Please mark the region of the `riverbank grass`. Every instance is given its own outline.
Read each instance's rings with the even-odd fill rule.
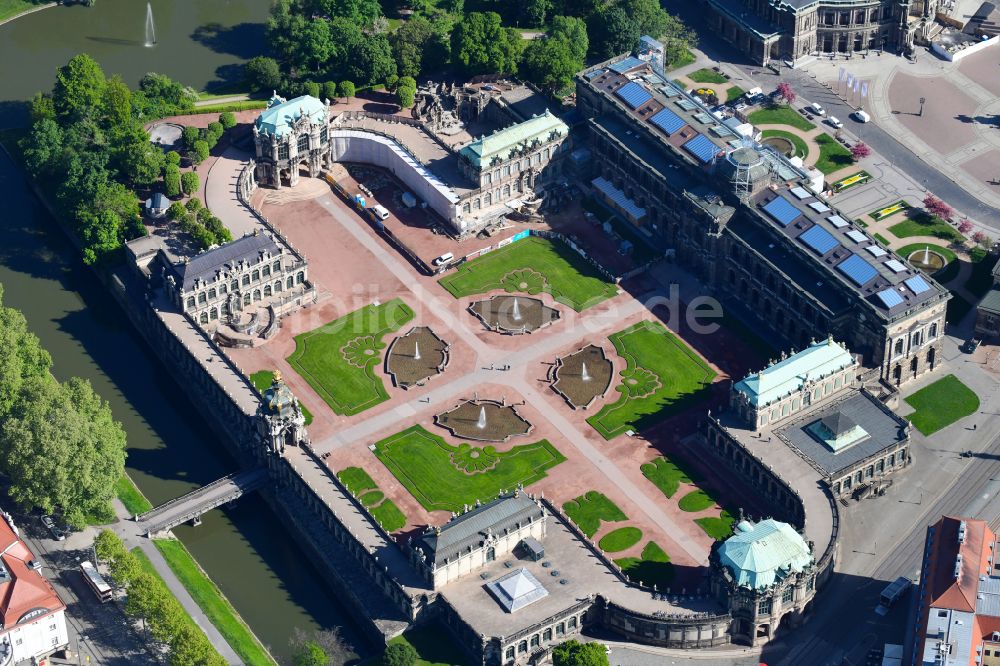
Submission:
[[[416,425],[376,443],[373,450],[376,456],[425,509],[459,512],[479,501],[484,503],[495,499],[501,490],[512,490],[520,484],[527,487],[545,477],[548,469],[564,461],[565,457],[546,440],[513,447],[506,451],[496,451],[491,445],[482,449],[486,455],[497,460],[493,466],[485,470],[470,472],[456,465],[455,457],[467,444],[452,446],[441,438]]]
[[[276,666],[277,663],[257,639],[230,603],[199,566],[181,542],[173,539],[157,539],[153,542],[166,560],[170,568],[205,614],[247,666]]]
[[[381,364],[381,351],[387,346],[381,339],[415,317],[413,311],[398,298],[383,304],[366,306],[316,329],[295,337],[296,350],[286,360],[325,401],[335,413],[349,416],[363,411],[388,399],[388,394],[376,368]]]
[[[905,417],[925,436],[929,435],[977,411],[980,404],[978,396],[954,375],[948,375],[917,391],[903,400],[917,411]]]
[[[115,487],[117,497],[131,514],[136,515],[146,512],[153,508],[152,504],[141,492],[127,475],[123,474],[119,479]]]
[[[708,388],[715,375],[711,367],[683,342],[661,324],[649,321],[643,321],[609,337],[617,352],[627,363],[626,369],[621,372],[621,380],[616,389],[620,395],[616,402],[605,406],[596,414],[586,420],[608,441],[630,430],[638,430],[698,404],[707,397]]]
[[[56,4],[54,3],[38,3],[27,0],[0,0],[0,24],[4,23],[20,14],[27,12],[47,4]]]
[[[562,242],[533,236],[514,242],[462,265],[455,271],[438,282],[456,298],[478,294],[501,288],[510,293],[536,294],[543,292],[551,294],[553,298],[577,311],[581,311],[617,294],[617,286],[598,272],[596,268]]]

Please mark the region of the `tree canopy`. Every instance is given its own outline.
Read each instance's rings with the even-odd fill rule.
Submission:
[[[553,666],[609,666],[609,661],[605,646],[599,643],[581,643],[575,640],[570,640],[556,646],[553,651]]]
[[[452,53],[455,60],[463,65],[469,74],[482,74],[495,73],[516,74],[524,45],[519,33],[515,30],[501,26],[501,16],[494,12],[473,12],[466,15],[456,26],[452,35]]]

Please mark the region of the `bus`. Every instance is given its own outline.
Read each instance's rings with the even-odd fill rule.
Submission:
[[[885,587],[880,596],[880,602],[876,610],[878,614],[883,615],[887,614],[889,610],[910,588],[912,581],[905,577],[900,577]]]
[[[82,561],[80,566],[84,579],[101,603],[105,603],[112,600],[113,596],[113,591],[110,585],[104,579],[90,561]]]

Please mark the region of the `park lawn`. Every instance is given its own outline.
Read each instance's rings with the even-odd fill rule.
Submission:
[[[702,68],[687,75],[688,78],[697,83],[716,84],[725,83],[729,80],[725,76],[709,68]]]
[[[413,318],[414,312],[398,298],[383,304],[366,306],[314,330],[295,336],[296,349],[286,360],[312,387],[337,414],[346,415],[356,414],[384,401],[389,397],[381,377],[375,373],[381,361],[381,352],[386,346],[382,339],[384,335],[395,330]]]
[[[821,133],[814,138],[820,148],[820,155],[815,165],[815,167],[825,175],[835,172],[854,163],[853,158],[849,150],[840,144],[836,139],[825,133]]]
[[[273,384],[274,372],[267,370],[261,370],[250,375],[251,382],[261,394]],[[313,416],[304,403],[300,401],[299,404],[302,410],[306,426],[311,424],[313,420]]]
[[[629,526],[613,530],[601,538],[598,544],[602,551],[610,553],[626,550],[640,541],[642,537],[642,531],[638,528]]]
[[[703,530],[707,534],[717,541],[725,540],[732,535],[734,519],[730,513],[725,510],[722,510],[719,517],[706,517],[695,519],[695,523],[699,525]]]
[[[204,572],[180,541],[173,539],[155,539],[154,543],[166,560],[171,569],[198,605],[232,648],[248,666],[265,665],[277,665],[275,661],[259,641],[216,585]]]
[[[629,328],[609,336],[618,354],[626,360],[627,367],[621,374],[623,379],[615,388],[621,394],[615,403],[604,406],[598,413],[586,420],[605,438],[609,440],[629,430],[636,430],[691,407],[704,399],[715,372],[683,342],[661,324],[649,321],[642,321]]]
[[[137,515],[148,511],[154,507],[149,501],[139,490],[127,475],[123,474],[116,483],[115,488],[117,497],[131,514]]]
[[[468,473],[455,465],[451,458],[462,448],[447,443],[440,437],[429,432],[418,424],[376,443],[374,450],[376,456],[425,509],[459,512],[467,505],[474,505],[477,500],[485,503],[496,498],[502,490],[512,490],[522,483],[526,487],[545,477],[548,469],[564,461],[565,457],[546,440],[513,447],[507,451],[499,452],[491,446],[484,447],[484,454],[498,458],[495,466],[485,471]]]
[[[691,471],[683,469],[673,462],[661,456],[654,459],[650,462],[642,465],[641,470],[644,476],[649,480],[669,499],[676,493],[681,483],[693,484],[699,477]]]
[[[650,541],[644,547],[640,557],[630,557],[615,559],[616,563],[631,580],[651,587],[655,585],[658,589],[664,589],[671,581],[674,574],[674,569],[666,552],[654,542]]]
[[[955,242],[961,242],[965,240],[964,236],[948,223],[940,218],[927,215],[922,215],[918,213],[915,217],[907,219],[889,227],[888,231],[898,238],[903,238],[915,236],[933,236],[945,240]]]
[[[358,500],[379,524],[388,532],[393,532],[403,528],[407,522],[406,516],[395,504],[391,499],[386,498],[384,493],[378,488],[376,483],[364,469],[357,467],[348,467],[337,473],[337,477]]]
[[[466,666],[471,663],[469,657],[444,626],[437,620],[405,632],[401,635],[390,640],[388,644],[399,643],[408,643],[416,650],[418,657],[415,666]],[[382,654],[377,654],[360,662],[356,666],[383,666]]]
[[[591,491],[563,504],[563,510],[566,514],[588,537],[592,537],[598,530],[602,521],[613,522],[620,522],[628,519],[622,510],[603,494],[596,491]]]
[[[734,101],[740,97],[745,93],[745,90],[739,86],[731,86],[726,89],[726,99],[727,103]]]
[[[150,575],[153,580],[161,587],[164,595],[176,603],[181,612],[177,614],[178,621],[193,631],[204,633],[194,620],[184,611],[183,607],[170,590],[144,551],[136,546],[129,551],[135,556],[141,571]],[[225,663],[210,640],[207,640],[213,655],[217,656],[220,663]],[[273,660],[268,657],[267,661],[255,663],[276,664]],[[235,651],[237,647],[231,644]]]
[[[778,106],[773,108],[760,109],[749,114],[748,121],[755,125],[778,124],[788,125],[806,131],[810,131],[816,127],[789,106]]]
[[[617,286],[605,278],[588,262],[564,243],[535,236],[530,236],[461,265],[456,271],[443,278],[438,282],[456,298],[477,294],[500,288],[512,293],[522,291],[533,295],[543,291],[550,294],[558,301],[579,312],[617,294]],[[527,280],[528,288],[520,290],[521,276],[504,278],[515,272],[541,273],[543,280]]]
[[[678,502],[678,506],[682,511],[689,512],[698,512],[709,508],[715,505],[715,501],[704,490],[696,489],[683,496]]]
[[[905,402],[914,408],[915,412],[905,417],[924,435],[929,435],[977,411],[980,404],[978,396],[954,375],[948,375],[906,397]]]
[[[772,129],[762,131],[762,138],[775,137],[780,137],[791,141],[795,149],[795,155],[804,158],[808,155],[808,147],[805,141],[796,134],[782,130]]]

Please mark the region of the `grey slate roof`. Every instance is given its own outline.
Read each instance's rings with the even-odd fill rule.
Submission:
[[[221,270],[233,268],[242,261],[253,264],[259,262],[264,251],[269,252],[272,256],[279,254],[280,248],[270,235],[262,233],[245,236],[225,245],[196,255],[185,263],[173,264],[172,268],[179,283],[185,291],[192,289],[197,280],[211,281]]]
[[[494,534],[502,534],[507,530],[514,530],[519,522],[522,526],[528,522],[542,519],[544,511],[530,498],[522,492],[515,496],[511,495],[499,498],[453,519],[441,527],[439,534],[432,527],[414,541],[413,546],[421,548],[426,557],[428,565],[433,567],[462,553],[480,547],[489,529]]]
[[[832,433],[836,436],[840,436],[854,429],[858,425],[848,415],[839,410],[831,414],[824,416],[821,420],[824,426]]]
[[[884,410],[877,399],[860,391],[852,391],[849,397],[838,403],[817,409],[794,423],[776,430],[808,458],[830,475],[835,476],[839,472],[880,451],[907,439],[904,420]],[[834,452],[814,438],[805,428],[809,425],[833,415],[838,412],[850,414],[851,419],[869,434],[868,438]]]
[[[990,290],[978,305],[978,309],[991,313],[1000,314],[1000,288],[995,287]]]

